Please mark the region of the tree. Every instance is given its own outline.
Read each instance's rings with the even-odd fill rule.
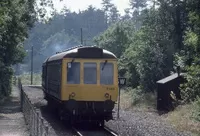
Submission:
[[[102,0],[102,3],[101,3],[103,7],[103,9],[105,16],[105,21],[107,25],[108,28],[109,20],[109,16],[110,10],[114,5],[110,2],[113,0]]]
[[[130,14],[130,10],[131,9],[127,8],[123,11],[125,11],[125,14],[122,18],[122,20],[129,20],[131,18]]]
[[[130,0],[130,8],[132,11],[132,16],[134,19],[138,19],[137,18],[144,7],[145,8],[147,6],[146,2],[148,1],[146,0]]]
[[[156,81],[170,74],[170,71],[173,71],[173,61],[174,59],[173,54],[180,48],[177,46],[178,40],[173,36],[177,35],[176,30],[178,29],[176,23],[179,18],[177,17],[179,12],[172,14],[176,9],[172,2],[161,1],[158,9],[153,6],[150,9],[146,8],[145,10],[145,6],[146,1],[133,1],[133,9],[138,13],[136,21],[130,25],[129,30],[134,29],[134,33],[129,34],[125,31],[121,34],[118,33],[119,27],[115,26],[108,29],[104,34],[100,36],[97,40],[98,45],[107,49],[113,52],[120,58],[119,67],[119,72],[129,78],[129,82],[128,84],[134,87],[141,86],[144,92],[151,92],[155,91],[156,87]],[[120,37],[117,36],[122,36],[125,32],[126,42],[119,46],[120,41]],[[124,26],[119,28],[121,29],[125,27]],[[137,25],[139,21],[139,26]]]
[[[141,22],[139,20],[140,13],[141,13],[144,8],[145,10],[146,5],[147,6],[146,2],[148,1],[146,0],[130,0],[130,6],[132,17],[132,18],[134,21],[136,25],[137,31],[141,25]]]
[[[186,32],[185,31],[186,35],[184,37],[184,49],[183,47],[184,54],[180,54],[179,52],[179,57],[183,57],[184,59],[184,67],[182,67],[186,70],[187,74],[186,77],[188,82],[184,85],[183,90],[183,95],[186,101],[190,101],[191,100],[193,101],[197,99],[198,99],[199,102],[200,92],[199,85],[200,87],[199,80],[199,72],[200,65],[199,61],[200,53],[200,29],[200,10],[198,6],[196,6],[196,5],[200,4],[200,2],[198,1],[193,0],[189,1],[189,0],[187,2],[187,9],[189,13],[188,16],[189,20],[188,21],[188,26]],[[200,110],[199,112],[198,110],[198,119],[200,118],[199,115]]]
[[[109,14],[110,19],[109,20],[109,24],[112,24],[118,22],[116,21],[120,21],[119,20],[120,15],[118,10],[117,10],[116,6],[112,6],[110,10],[110,16]]]
[[[25,50],[24,52],[23,44],[24,40],[28,37],[28,30],[33,26],[34,22],[37,18],[37,14],[35,10],[37,4],[36,4],[35,0],[1,0],[0,5],[0,77],[1,75],[0,82],[0,97],[2,96],[4,97],[9,95],[11,91],[11,79],[13,71],[12,70],[12,65],[22,62],[23,59],[25,55]],[[51,0],[43,1],[49,3],[50,1]],[[39,6],[38,9],[42,9]]]
[[[22,61],[22,60],[25,55],[23,48],[22,42],[25,38],[27,35],[27,31],[29,27],[31,27],[35,18],[34,13],[35,13],[32,6],[34,3],[34,1],[6,0],[4,0],[0,2],[1,7],[0,10],[0,40],[0,70],[1,79],[0,77],[0,95],[7,96],[10,94],[11,90],[11,82],[12,70],[11,66]]]
[[[132,31],[132,27],[131,29],[129,25],[129,22],[122,24],[122,22],[119,22],[115,24],[108,28],[105,32],[98,36],[94,38],[94,41],[99,47],[107,49],[112,52],[119,58],[120,58],[123,52],[124,52],[128,45],[128,35],[129,31]]]

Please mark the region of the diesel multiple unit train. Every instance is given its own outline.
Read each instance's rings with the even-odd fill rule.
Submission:
[[[112,114],[115,102],[117,101],[118,95],[118,77],[117,60],[116,56],[112,53],[104,49],[93,46],[78,46],[56,54],[50,57],[43,63],[42,78],[42,85],[45,98],[48,102],[49,106],[59,113],[59,116],[70,121],[72,123],[79,121],[93,121],[97,123],[102,126],[104,125],[104,121],[108,121],[113,118],[113,114]]]

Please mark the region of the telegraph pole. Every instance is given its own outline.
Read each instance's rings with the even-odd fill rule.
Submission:
[[[82,31],[82,27],[81,29],[81,45],[83,45],[83,38]]]
[[[32,44],[31,51],[31,86],[33,83],[33,46]]]

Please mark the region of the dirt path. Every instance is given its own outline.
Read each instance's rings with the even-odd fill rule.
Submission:
[[[20,112],[20,105],[19,92],[18,88],[14,86],[13,89],[10,99],[5,102],[1,105],[0,106],[0,136],[28,136],[30,135],[28,131],[27,127],[25,124],[24,118],[22,112]]]

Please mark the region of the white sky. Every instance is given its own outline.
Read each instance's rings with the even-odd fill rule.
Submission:
[[[79,9],[81,10],[85,10],[90,5],[92,5],[97,8],[102,8],[101,4],[102,2],[102,0],[62,0],[60,3],[60,0],[53,0],[54,4],[56,10],[59,11],[65,6],[72,11],[76,11],[75,12],[79,11]],[[112,0],[112,3],[116,5],[118,10],[120,14],[124,15],[124,9],[128,8],[129,6],[129,0]]]

